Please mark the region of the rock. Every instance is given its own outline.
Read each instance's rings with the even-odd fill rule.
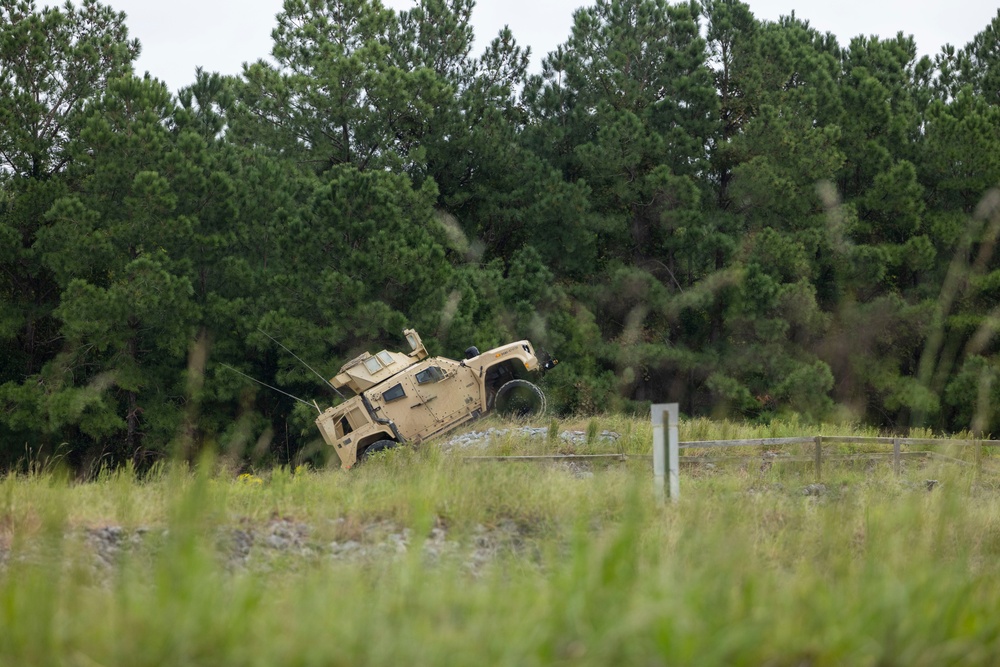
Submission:
[[[254,542],[253,534],[248,531],[240,529],[236,529],[232,531],[231,540],[231,544],[232,558],[244,562],[249,558],[251,548]]]
[[[283,550],[289,548],[290,541],[281,536],[272,534],[265,539],[265,544],[271,548]]]
[[[562,467],[571,473],[576,479],[585,479],[594,477],[594,473],[590,469],[590,465],[587,463],[575,461],[569,461],[562,463]]]
[[[97,566],[112,567],[117,563],[126,540],[127,534],[124,528],[120,526],[107,526],[99,528],[90,528],[84,529],[85,539],[89,546],[93,549]]]
[[[329,547],[332,557],[339,559],[344,559],[354,557],[363,556],[365,551],[359,542],[353,540],[349,540],[345,542],[332,542]]]

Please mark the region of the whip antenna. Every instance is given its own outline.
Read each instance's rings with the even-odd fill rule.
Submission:
[[[308,402],[287,392],[272,386],[248,375],[224,363],[220,363],[220,365],[252,381],[279,393],[280,393],[308,406],[313,407],[322,414],[317,405]]]
[[[346,397],[329,381],[322,375],[310,366],[283,344],[269,334],[258,327],[258,331],[266,336],[291,355],[319,378],[338,395],[341,399],[346,400]]]

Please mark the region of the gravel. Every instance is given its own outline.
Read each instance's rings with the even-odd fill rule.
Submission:
[[[473,431],[456,436],[439,444],[444,451],[474,449],[483,450],[493,442],[510,436],[546,439],[549,433],[549,428],[526,426],[512,429],[489,428],[484,431]],[[580,430],[565,430],[559,433],[559,439],[565,443],[575,445],[587,443],[587,432]],[[604,430],[597,435],[597,441],[615,443],[621,438],[620,434],[612,431]]]
[[[401,527],[390,521],[376,521],[359,525],[342,518],[328,520],[322,531],[307,523],[285,518],[277,518],[257,525],[243,519],[238,527],[221,527],[212,537],[219,558],[227,570],[272,571],[276,569],[293,569],[307,563],[363,563],[403,557],[418,548],[428,565],[455,562],[474,575],[502,554],[522,552],[528,543],[523,530],[513,521],[504,520],[493,526],[478,525],[463,539],[454,538],[440,519],[419,541],[410,528]],[[143,527],[132,529],[116,525],[71,530],[67,537],[81,545],[80,559],[99,580],[108,581],[108,576],[121,565],[125,554],[152,556],[161,550],[170,531]],[[44,560],[44,550],[30,549],[17,554],[17,561]],[[4,549],[0,553],[0,570],[8,566],[14,552]]]

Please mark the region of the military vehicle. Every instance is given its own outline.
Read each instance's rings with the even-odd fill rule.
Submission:
[[[402,443],[418,443],[443,434],[495,410],[523,417],[544,412],[545,396],[537,386],[524,379],[525,374],[553,367],[556,361],[540,362],[530,342],[522,340],[480,353],[474,346],[466,350],[465,360],[457,361],[443,357],[430,357],[416,331],[408,329],[403,332],[411,351],[407,353],[383,350],[373,355],[366,352],[345,364],[330,382],[335,389],[348,388],[356,395],[321,413],[316,423],[326,443],[335,449],[343,469],[349,469],[372,453],[390,448]]]

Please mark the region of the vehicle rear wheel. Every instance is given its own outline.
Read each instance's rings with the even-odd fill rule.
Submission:
[[[396,447],[398,443],[392,440],[385,439],[383,440],[378,440],[367,447],[358,458],[359,461],[364,461],[372,454],[390,449]]]
[[[545,412],[546,406],[545,396],[541,389],[532,383],[522,379],[513,379],[501,386],[494,399],[494,410],[502,416],[520,418],[539,416]]]

